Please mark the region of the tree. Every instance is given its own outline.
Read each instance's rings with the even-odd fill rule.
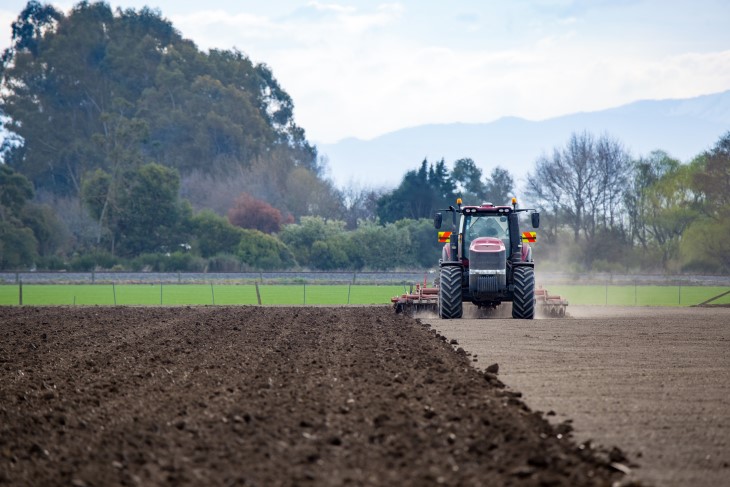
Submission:
[[[330,240],[318,240],[313,243],[310,252],[310,263],[312,268],[323,270],[340,270],[350,268],[349,261],[347,239],[343,238]]]
[[[384,190],[369,188],[363,188],[352,182],[342,190],[342,195],[345,213],[345,219],[349,230],[355,229],[360,221],[374,221],[377,216],[377,201],[384,195]]]
[[[692,222],[683,237],[681,245],[681,252],[689,265],[704,271],[730,273],[730,132],[726,132],[712,149],[703,153],[692,162],[691,189],[702,197],[702,215]]]
[[[497,166],[492,171],[484,187],[483,198],[488,201],[496,205],[502,205],[509,204],[515,193],[514,186],[514,180],[511,174],[507,170]]]
[[[62,16],[52,5],[44,5],[35,0],[31,0],[27,4],[16,21],[11,24],[12,34],[12,47],[3,55],[3,64],[14,55],[19,52],[27,51],[34,54],[38,52],[38,45],[42,38],[45,32],[54,28],[57,22]]]
[[[648,230],[650,222],[650,207],[648,199],[651,187],[668,174],[678,169],[680,162],[670,157],[665,151],[653,151],[647,158],[643,157],[633,162],[630,179],[624,192],[624,204],[628,218],[629,232],[632,239],[640,244],[646,251],[652,240]]]
[[[189,206],[180,202],[178,197],[180,181],[177,171],[154,163],[150,163],[124,172],[117,185],[112,184],[112,176],[98,169],[84,184],[83,189],[85,203],[94,217],[99,218],[101,223],[106,230],[112,255],[118,252],[122,256],[135,256],[143,253],[170,252],[187,242],[188,227],[192,211]]]
[[[418,220],[403,220],[397,221],[394,225],[398,232],[403,232],[407,233],[409,242],[409,255],[405,256],[405,261],[399,264],[405,267],[412,267],[431,268],[438,265],[438,261],[441,256],[443,245],[438,242],[437,233],[433,225],[433,220],[429,219],[422,219]]]
[[[0,163],[0,268],[6,269],[32,265],[37,256],[38,242],[31,228],[27,227],[22,217],[28,201],[33,197],[33,188],[28,179]]]
[[[432,218],[436,210],[454,203],[456,186],[445,166],[443,159],[434,165],[424,160],[418,170],[408,171],[403,178],[400,185],[390,193],[384,194],[378,201],[377,215],[382,223],[393,222],[405,218],[411,219],[426,218]]]
[[[479,204],[485,199],[486,187],[482,180],[482,170],[478,168],[473,160],[469,158],[463,158],[455,161],[451,174],[451,178],[457,185],[457,189],[464,201],[473,204]]]
[[[412,268],[415,264],[417,256],[412,247],[410,232],[401,230],[393,223],[384,226],[368,222],[361,225],[351,233],[350,261],[355,269],[382,270],[393,270],[399,268]]]
[[[69,238],[68,231],[62,224],[58,218],[53,208],[48,205],[31,202],[25,205],[20,214],[20,218],[24,226],[30,229],[38,243],[37,248],[39,256],[45,257],[54,255],[65,248]]]
[[[296,266],[296,261],[292,253],[286,245],[274,237],[256,230],[242,229],[242,236],[237,253],[243,264],[251,269],[264,270],[274,270],[289,269]]]
[[[265,64],[256,64],[236,50],[199,51],[191,41],[185,40],[159,12],[146,8],[113,11],[107,3],[80,2],[66,15],[32,0],[13,24],[13,45],[2,54],[0,111],[9,118],[2,124],[11,134],[3,149],[6,163],[25,174],[37,187],[59,195],[79,195],[83,181],[98,168],[117,179],[113,166],[128,159],[124,152],[180,170],[184,174],[200,168],[207,173],[246,169],[275,151],[289,162],[290,168],[302,167],[320,177],[316,149],[307,142],[304,131],[294,123],[294,103]],[[140,127],[144,136],[136,136]]]
[[[712,149],[701,154],[696,162],[698,170],[693,173],[691,184],[693,189],[701,193],[704,198],[704,208],[708,215],[717,218],[722,218],[730,216],[730,131],[723,135]]]
[[[15,225],[7,221],[0,221],[0,268],[5,269],[17,269],[23,266],[31,266],[37,257],[37,242],[31,229],[26,227]]]
[[[293,253],[298,263],[303,266],[314,268],[330,268],[330,263],[326,261],[331,258],[340,266],[341,255],[338,251],[346,247],[345,222],[336,220],[326,220],[321,217],[302,217],[301,223],[286,225],[279,234],[280,239]],[[318,242],[323,243],[314,245]]]
[[[145,252],[172,252],[188,240],[184,226],[190,218],[190,209],[181,203],[178,198],[179,186],[179,175],[177,171],[157,164],[152,163],[142,166],[131,174],[119,199],[120,215],[117,228],[119,233],[120,254],[125,255],[138,255]]]
[[[17,173],[5,165],[0,164],[0,220],[5,221],[18,217],[21,210],[25,205],[27,201],[33,197],[34,193],[32,185],[29,180],[22,175]]]
[[[587,131],[580,134],[572,134],[565,148],[555,148],[552,158],[541,156],[536,163],[535,171],[527,175],[527,194],[542,208],[549,210],[560,218],[572,229],[576,243],[582,235],[590,240],[595,237],[597,225],[602,224],[605,229],[616,222],[615,216],[621,201],[620,188],[624,186],[630,166],[630,157],[618,142],[606,135],[597,139]]]
[[[282,216],[280,211],[264,201],[257,199],[246,193],[241,193],[234,203],[234,205],[228,212],[228,220],[231,224],[241,228],[254,229],[268,234],[280,232],[282,223]]]
[[[195,237],[195,247],[202,257],[211,257],[221,253],[228,253],[232,254],[236,252],[244,234],[241,229],[231,224],[227,219],[220,216],[209,210],[205,210],[193,216],[191,223],[192,230]]]
[[[693,168],[678,163],[647,189],[644,212],[647,217],[647,224],[646,231],[652,241],[660,251],[662,267],[667,270],[670,264],[677,265],[676,260],[679,255],[682,238],[686,230],[699,217],[700,200],[699,195],[691,190],[691,180]]]

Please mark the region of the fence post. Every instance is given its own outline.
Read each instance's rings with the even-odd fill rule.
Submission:
[[[349,306],[350,302],[351,290],[352,284],[349,284],[348,289],[347,303]]]
[[[214,289],[212,281],[210,285],[211,289],[212,299],[212,304],[215,305]]]
[[[681,305],[681,282],[678,287],[678,304]]]
[[[92,270],[91,277],[91,283],[94,284],[95,284],[95,272],[96,271]]]
[[[258,282],[255,282],[255,286],[257,299],[258,305],[261,305],[261,299]]]
[[[23,295],[22,280],[19,280],[19,305],[22,306],[23,304]]]

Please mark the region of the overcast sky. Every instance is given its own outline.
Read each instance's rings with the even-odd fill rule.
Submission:
[[[110,5],[138,8],[144,5],[159,9],[185,37],[193,40],[202,49],[235,47],[257,62],[267,63],[295,103],[295,119],[314,143],[327,143],[351,136],[366,139],[401,128],[430,123],[465,122],[488,122],[506,115],[538,120],[564,114],[608,108],[641,99],[685,98],[730,89],[730,2],[726,0],[494,0],[326,1],[195,0],[112,0]],[[0,10],[0,47],[4,49],[10,44],[10,25],[27,2],[18,0],[3,0]],[[53,2],[56,6],[67,12],[74,2]]]

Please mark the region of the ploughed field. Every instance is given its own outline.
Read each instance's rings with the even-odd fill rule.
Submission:
[[[473,358],[427,326],[384,307],[317,307],[44,308],[0,307],[0,484],[25,485],[473,485],[606,485],[623,480],[621,451],[603,452],[572,441],[567,424],[550,425],[539,412],[532,411],[494,375],[481,373],[471,365]]]

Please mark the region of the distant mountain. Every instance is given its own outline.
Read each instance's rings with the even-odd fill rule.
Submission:
[[[328,156],[331,175],[339,186],[354,181],[368,186],[377,185],[396,186],[406,171],[415,168],[425,158],[435,162],[443,157],[449,165],[459,158],[470,157],[488,174],[496,164],[506,168],[522,181],[541,154],[551,154],[553,149],[565,145],[571,133],[586,130],[597,135],[606,133],[620,140],[634,156],[644,155],[659,148],[682,161],[687,161],[713,145],[721,135],[730,130],[730,90],[726,92],[678,100],[641,101],[602,111],[572,114],[540,121],[531,121],[514,117],[505,117],[489,123],[467,124],[461,123],[424,125],[391,132],[370,140],[348,138],[333,144],[318,145],[320,153]]]

